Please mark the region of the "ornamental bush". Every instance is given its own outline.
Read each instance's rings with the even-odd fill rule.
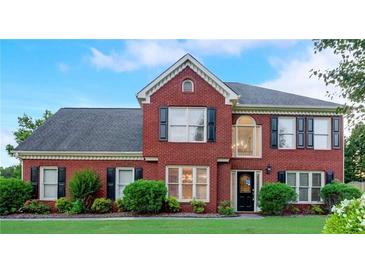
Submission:
[[[165,205],[167,213],[168,212],[174,213],[179,212],[181,208],[180,209],[180,204],[176,198],[176,197],[171,196],[171,197],[166,198]]]
[[[22,207],[27,200],[31,199],[32,191],[32,187],[30,183],[27,183],[19,179],[11,178],[0,178],[0,215],[10,214],[11,213],[15,213],[18,209]]]
[[[99,198],[95,199],[91,208],[92,211],[96,213],[107,213],[111,212],[112,208],[112,200],[104,198]]]
[[[117,206],[118,212],[122,212],[126,211],[126,208],[125,207],[123,198],[120,198],[116,200],[115,204],[116,208]]]
[[[200,214],[204,213],[205,209],[205,203],[202,201],[197,200],[193,199],[191,203],[193,212],[199,214]]]
[[[320,192],[321,197],[324,201],[327,210],[330,211],[333,206],[346,199],[348,200],[361,197],[362,193],[359,189],[350,185],[346,184],[336,181],[326,185],[321,189],[321,194]]]
[[[123,192],[124,196],[123,199],[125,208],[129,211],[141,213],[156,213],[160,211],[164,203],[167,192],[166,186],[162,181],[146,180],[138,180],[126,186]]]
[[[22,212],[36,214],[49,214],[51,211],[51,209],[49,205],[43,203],[38,200],[28,200],[30,201],[26,201],[23,207],[23,208],[20,209]]]
[[[218,207],[218,212],[220,215],[229,216],[233,216],[235,215],[233,207],[231,206],[231,202],[228,200],[220,202],[220,203]]]
[[[353,234],[358,233],[365,234],[365,193],[360,198],[349,200],[345,199],[331,209],[332,213],[327,219],[322,233],[335,234]]]
[[[98,190],[99,190],[101,186],[99,177],[96,172],[91,170],[86,169],[75,172],[70,182],[69,189],[72,196],[73,200],[80,200],[83,204],[85,208],[90,208]]]
[[[60,213],[66,213],[71,210],[72,206],[72,202],[68,199],[64,197],[57,199],[56,204],[57,211]]]
[[[74,200],[72,203],[72,207],[70,209],[67,213],[70,214],[80,214],[86,212],[86,209],[82,201],[80,200]]]
[[[259,206],[264,214],[271,215],[279,215],[283,213],[283,211],[288,204],[288,203],[292,202],[296,200],[297,195],[293,189],[287,185],[282,183],[270,183],[264,184],[260,190],[259,195]]]

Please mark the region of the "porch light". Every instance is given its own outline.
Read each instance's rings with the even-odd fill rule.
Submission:
[[[272,168],[270,164],[268,164],[266,168],[266,174],[270,174],[272,170]]]

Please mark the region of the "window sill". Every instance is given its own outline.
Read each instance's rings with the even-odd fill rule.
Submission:
[[[232,158],[236,158],[240,159],[244,158],[253,159],[262,159],[262,156],[232,156]]]
[[[305,204],[312,205],[317,205],[321,204],[321,205],[325,203],[322,201],[315,202],[311,202],[307,201],[307,202],[302,201],[300,202],[296,202],[290,203],[288,204],[299,205],[307,205]]]
[[[57,198],[41,198],[38,200],[42,202],[43,201],[57,201]]]

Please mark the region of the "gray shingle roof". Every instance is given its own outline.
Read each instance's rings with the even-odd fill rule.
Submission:
[[[18,146],[14,151],[99,151],[114,152],[123,151],[127,152],[138,151],[142,151],[142,113],[141,109],[112,108],[63,108],[58,111],[32,134],[29,138]]]
[[[262,106],[270,106],[274,107],[277,106],[300,107],[327,108],[336,108],[341,105],[330,102],[322,100],[307,97],[284,92],[251,85],[244,84],[235,82],[226,82],[225,84],[229,86],[233,91],[240,95],[239,104],[243,105]]]

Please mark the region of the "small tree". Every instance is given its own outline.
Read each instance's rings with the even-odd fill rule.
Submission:
[[[361,197],[362,192],[357,188],[350,185],[335,181],[331,183],[326,185],[322,188],[320,193],[321,197],[324,201],[325,204],[328,211],[330,211],[333,206],[336,205],[342,201],[346,199],[350,199],[357,198]]]
[[[345,182],[360,181],[365,182],[365,124],[359,123],[353,129],[350,137],[346,138],[345,155]]]
[[[98,190],[99,190],[101,186],[99,177],[94,171],[88,169],[76,171],[70,182],[69,189],[73,199],[76,200],[80,200],[86,208],[90,208]]]

